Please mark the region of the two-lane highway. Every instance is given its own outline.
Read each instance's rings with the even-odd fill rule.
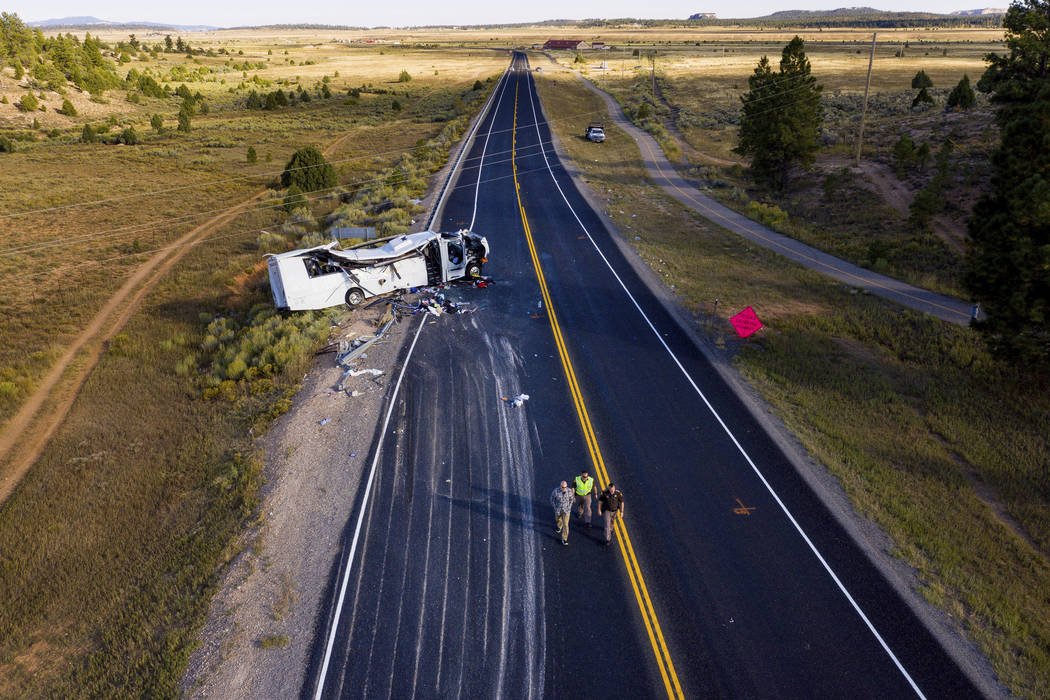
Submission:
[[[472,314],[411,320],[413,337],[389,423],[376,437],[375,473],[358,498],[362,509],[347,524],[344,555],[332,578],[331,609],[320,612],[314,672],[304,697],[975,697],[977,691],[806,486],[784,455],[633,272],[558,162],[523,55],[501,81],[443,213],[442,231],[468,226],[489,237],[494,288],[455,292],[480,309]],[[601,528],[574,525],[566,548],[554,533],[549,492],[584,468],[626,493],[626,515],[613,548],[601,548]],[[519,408],[504,400],[521,392],[531,397]]]

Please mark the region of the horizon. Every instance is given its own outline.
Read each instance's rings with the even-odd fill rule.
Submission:
[[[138,14],[139,5],[122,0],[108,0],[91,9],[67,0],[46,1],[30,5],[18,3],[6,11],[16,13],[24,22],[33,23],[72,17],[90,17],[117,24],[153,23],[169,26],[208,26],[220,29],[276,25],[326,25],[371,28],[383,27],[400,28],[435,26],[526,24],[563,20],[572,21],[621,18],[663,20],[685,20],[693,13],[714,12],[719,19],[751,19],[785,11],[823,11],[872,5],[850,5],[832,0],[819,0],[814,3],[793,3],[746,0],[742,3],[717,0],[709,4],[679,0],[668,0],[655,6],[644,16],[636,15],[636,4],[622,0],[611,0],[603,4],[601,17],[586,13],[563,17],[564,5],[552,0],[539,0],[531,5],[529,15],[517,14],[518,8],[495,7],[481,0],[469,0],[452,8],[437,7],[415,0],[399,4],[396,8],[383,7],[349,10],[334,3],[321,3],[304,12],[301,8],[274,8],[259,12],[256,7],[238,2],[227,4],[218,9],[199,0],[191,0],[164,13],[172,15],[161,19]],[[889,3],[873,9],[889,12],[926,12],[939,14],[1009,5],[964,6],[955,0],[932,0],[916,8],[913,3]]]

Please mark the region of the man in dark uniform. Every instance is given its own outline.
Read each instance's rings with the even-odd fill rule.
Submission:
[[[609,546],[611,539],[613,519],[617,517],[622,519],[624,512],[624,498],[622,492],[617,490],[615,484],[610,483],[606,489],[602,492],[598,500],[598,514],[603,517],[604,525],[605,546]]]

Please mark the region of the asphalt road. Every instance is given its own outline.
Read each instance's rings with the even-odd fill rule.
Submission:
[[[487,236],[492,250],[485,272],[498,280],[492,288],[449,291],[478,310],[470,314],[407,321],[422,326],[408,361],[377,461],[374,483],[362,487],[363,516],[347,523],[343,561],[332,574],[331,608],[321,613],[314,667],[303,695],[324,697],[732,697],[833,698],[976,697],[978,692],[802,481],[782,452],[639,280],[557,162],[528,71],[510,71],[498,91],[444,209],[442,231],[468,226]],[[549,494],[561,479],[570,479],[583,468],[607,474],[626,495],[626,516],[613,548],[601,548],[601,530],[574,525],[566,548],[554,533]],[[521,393],[530,397],[520,408],[503,400]],[[342,595],[339,618],[331,614]]]

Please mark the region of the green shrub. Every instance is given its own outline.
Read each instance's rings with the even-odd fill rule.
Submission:
[[[92,128],[90,124],[85,124],[82,130],[81,137],[81,141],[84,143],[96,143],[100,140],[95,129]]]
[[[398,82],[404,83],[412,80],[411,76],[407,70],[402,70],[398,78]]]
[[[30,93],[26,93],[22,97],[19,104],[19,109],[24,112],[31,112],[37,110],[39,106],[39,102],[35,96]]]
[[[11,140],[4,135],[0,134],[0,153],[7,153],[14,152],[14,145]]]
[[[126,127],[121,133],[119,137],[119,142],[128,145],[137,145],[139,141],[138,135],[133,127]]]
[[[161,134],[163,131],[163,120],[162,116],[158,114],[154,114],[151,118],[150,122],[151,126],[157,134]]]
[[[769,205],[755,201],[750,201],[747,206],[746,215],[750,218],[759,222],[766,226],[775,230],[780,231],[784,228],[788,221],[788,214],[775,205]]]
[[[58,110],[61,114],[72,117],[77,115],[77,111],[72,103],[69,99],[63,99],[62,107]]]
[[[293,212],[298,209],[308,208],[309,204],[301,189],[293,183],[288,189],[283,201],[283,209],[288,212]]]
[[[312,192],[334,187],[338,183],[334,169],[317,148],[309,146],[297,150],[290,159],[281,175],[281,183],[283,187],[288,188],[295,185],[300,192]]]
[[[249,146],[246,156],[246,160],[248,164],[255,164],[258,159],[257,153],[254,146]]]

